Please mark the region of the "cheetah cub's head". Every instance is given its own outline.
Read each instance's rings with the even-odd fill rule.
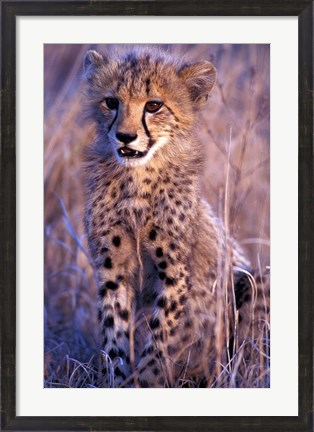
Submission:
[[[188,151],[187,147],[189,143],[195,121],[195,115],[200,105],[207,100],[216,80],[216,70],[210,62],[206,61],[195,63],[183,63],[164,53],[153,49],[141,49],[118,56],[107,57],[93,50],[88,51],[84,60],[84,69],[85,77],[88,83],[88,94],[91,117],[96,121],[101,144],[106,152],[114,153],[119,163],[129,166],[143,165],[158,152],[159,156],[171,158],[177,157],[180,151]]]

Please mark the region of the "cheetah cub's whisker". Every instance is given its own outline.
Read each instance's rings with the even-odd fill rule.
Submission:
[[[226,239],[222,223],[213,213],[210,206],[202,200],[200,192],[200,174],[204,158],[202,144],[197,137],[197,118],[199,109],[206,101],[216,81],[216,69],[210,62],[184,63],[160,51],[150,48],[137,50],[112,57],[93,51],[87,51],[84,62],[89,113],[97,128],[97,139],[88,149],[86,156],[87,191],[85,224],[91,253],[97,270],[99,289],[99,323],[102,336],[102,350],[113,360],[119,356],[123,362],[115,362],[114,386],[136,384],[130,376],[137,376],[140,387],[152,387],[177,386],[183,376],[207,380],[214,372],[216,359],[222,360],[222,352],[218,357],[216,327],[222,274],[219,269],[224,269],[226,256],[230,261],[230,269],[234,266],[245,269],[250,266],[234,239]],[[234,286],[241,279],[243,294],[245,283],[241,272],[233,275]],[[103,386],[109,386],[106,368],[103,363]],[[227,293],[232,315],[234,294]],[[230,333],[229,328],[220,338]],[[225,339],[222,345],[227,346]]]

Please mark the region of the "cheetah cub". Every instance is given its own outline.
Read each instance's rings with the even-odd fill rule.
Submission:
[[[87,149],[86,163],[87,191],[85,226],[99,284],[99,319],[102,341],[102,385],[118,387],[178,387],[183,379],[207,379],[214,374],[217,361],[222,361],[222,353],[218,353],[217,348],[229,330],[217,337],[217,315],[222,313],[218,298],[222,275],[227,266],[237,268],[229,287],[237,285],[242,269],[249,265],[234,240],[227,240],[223,226],[200,195],[200,174],[204,158],[202,144],[197,137],[197,117],[199,109],[206,101],[216,81],[216,68],[207,61],[195,63],[184,63],[158,50],[142,49],[110,57],[94,51],[88,51],[84,60],[84,73],[87,84],[87,97],[90,116],[97,125],[96,141]]]

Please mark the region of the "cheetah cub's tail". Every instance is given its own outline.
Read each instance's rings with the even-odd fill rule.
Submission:
[[[256,360],[253,364],[262,364],[269,363],[270,355],[270,275],[269,268],[264,271],[258,270],[251,273],[243,269],[239,269],[235,268],[234,284],[235,304],[236,308],[235,315],[234,326],[231,339],[229,345],[229,354],[231,359],[236,354],[239,358],[239,368],[242,376],[248,373],[246,369],[246,364],[252,364],[252,360]]]

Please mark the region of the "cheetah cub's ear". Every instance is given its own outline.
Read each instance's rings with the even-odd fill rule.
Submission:
[[[89,80],[92,76],[96,67],[100,66],[104,61],[104,59],[102,55],[96,51],[94,50],[89,50],[86,54],[84,58],[83,64],[84,70],[84,75],[87,80]]]
[[[200,104],[206,102],[208,98],[208,96],[215,84],[217,75],[216,69],[210,62],[206,61],[196,63],[187,65],[185,65],[181,68],[179,72],[179,76],[183,79],[189,90],[191,98],[195,103]]]

